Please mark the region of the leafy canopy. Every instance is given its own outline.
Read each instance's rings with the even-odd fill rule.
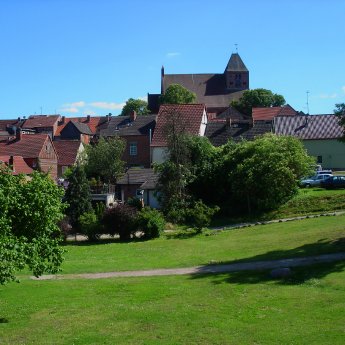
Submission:
[[[196,95],[192,92],[186,88],[178,84],[171,84],[166,90],[164,95],[161,96],[160,101],[161,104],[184,104],[195,103],[196,99]]]
[[[89,178],[93,177],[100,180],[105,183],[115,183],[118,177],[123,174],[125,163],[121,160],[125,147],[125,141],[119,137],[115,137],[106,139],[102,137],[99,140],[96,144],[87,146],[85,152],[86,150],[86,161],[85,170]]]
[[[148,107],[147,109],[148,104],[147,102],[141,99],[137,99],[129,98],[124,106],[120,115],[123,116],[127,116],[131,114],[134,110],[137,114],[138,115],[145,115],[149,114],[149,112]]]
[[[239,100],[235,100],[230,103],[230,105],[242,113],[248,115],[252,115],[252,107],[272,107],[281,106],[285,104],[286,102],[283,96],[278,94],[275,94],[271,91],[266,89],[258,88],[259,89],[248,90],[244,91],[242,96]]]
[[[92,211],[91,201],[90,188],[86,175],[85,171],[83,167],[78,165],[73,167],[69,175],[68,181],[69,181],[68,187],[65,194],[65,200],[68,205],[66,213],[69,217],[71,225],[75,228],[79,226],[79,217],[83,214]]]
[[[0,284],[4,284],[10,281],[16,280],[15,273],[27,266],[36,277],[45,273],[57,273],[63,260],[63,249],[59,246],[61,235],[57,223],[63,216],[64,206],[61,200],[64,193],[48,175],[36,172],[32,173],[32,177],[29,181],[23,176],[13,176],[9,170],[0,169]]]

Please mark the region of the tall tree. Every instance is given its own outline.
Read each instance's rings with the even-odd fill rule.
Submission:
[[[248,115],[252,115],[252,107],[270,107],[281,106],[285,104],[286,102],[283,96],[278,94],[275,94],[271,91],[266,89],[258,88],[259,89],[248,90],[244,91],[242,96],[239,100],[235,100],[230,103],[230,105],[242,113]]]
[[[63,216],[64,206],[61,201],[63,192],[48,175],[36,172],[33,173],[31,180],[27,180],[24,176],[14,176],[7,170],[0,168],[0,285],[16,279],[15,274],[27,265],[36,277],[44,273],[57,273],[63,259],[62,255],[63,251],[59,245],[61,236],[57,223]]]
[[[339,104],[335,104],[334,114],[338,116],[339,120],[339,125],[343,127],[343,135],[340,139],[341,141],[345,141],[345,103],[337,103]]]
[[[141,99],[137,99],[129,98],[124,106],[120,115],[123,116],[127,116],[131,114],[134,110],[137,114],[138,115],[144,115],[149,114],[149,112],[148,107],[147,109],[148,104],[147,102]]]
[[[69,204],[66,212],[70,219],[71,225],[76,229],[79,225],[79,217],[85,213],[90,212],[92,209],[91,203],[90,188],[86,175],[85,171],[83,166],[77,165],[72,171],[68,178],[69,184],[65,194],[65,201]]]
[[[184,104],[195,103],[196,99],[196,95],[192,92],[186,88],[178,84],[172,84],[166,89],[165,94],[161,96],[160,103],[163,104]]]
[[[118,177],[123,174],[125,163],[121,160],[125,147],[125,141],[119,137],[115,137],[106,139],[102,137],[99,140],[96,144],[87,146],[85,151],[86,155],[86,162],[85,169],[88,177],[93,177],[100,180],[104,183],[115,183]]]

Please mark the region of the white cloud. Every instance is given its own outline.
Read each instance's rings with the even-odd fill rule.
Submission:
[[[83,109],[83,114],[87,115],[91,115],[92,116],[96,115],[96,112],[90,109],[85,109],[84,111]]]
[[[60,111],[63,112],[74,113],[78,113],[79,111],[79,109],[75,107],[64,107],[66,108],[61,108]]]
[[[94,102],[87,104],[90,106],[97,108],[105,109],[116,110],[122,109],[125,104],[126,103],[122,103],[104,102]]]
[[[181,55],[181,53],[177,52],[170,52],[166,54],[166,57],[169,58],[173,58]]]
[[[83,107],[85,106],[85,102],[83,101],[77,101],[79,102],[68,103],[64,104],[64,107],[71,107],[76,108]]]
[[[321,94],[320,93],[319,98],[324,99],[332,99],[337,98],[338,95],[335,93],[331,94]]]

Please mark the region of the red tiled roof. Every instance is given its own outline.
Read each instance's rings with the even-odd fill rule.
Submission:
[[[75,164],[80,146],[81,145],[82,145],[80,141],[66,140],[60,140],[58,141],[53,141],[53,145],[54,145],[58,155],[58,165],[66,166],[70,166],[74,164]]]
[[[27,165],[27,164],[21,156],[13,156],[12,155],[13,159],[12,167],[11,168],[13,172],[13,175],[24,174],[31,174],[33,171],[33,169]],[[10,164],[11,156],[8,155],[4,155],[6,156],[0,156],[0,164],[2,162],[9,166]]]
[[[30,128],[49,127],[53,127],[60,118],[62,116],[58,115],[30,115],[28,119],[26,120],[25,121],[22,127],[23,128]]]
[[[22,134],[21,140],[14,140],[9,142],[3,141],[5,142],[0,142],[0,155],[12,155],[21,156],[24,158],[35,158],[39,157],[41,151],[46,141],[50,137],[46,134],[38,134],[28,135]]]
[[[75,122],[77,122],[87,124],[93,134],[96,134],[97,130],[97,127],[102,124],[106,121],[106,117],[96,116],[94,117],[90,116],[90,118],[86,117],[82,117],[66,118],[65,117],[64,122],[59,124],[57,130],[55,134],[56,136],[60,136],[61,132],[64,128],[70,121]]]
[[[19,124],[18,119],[10,119],[8,120],[0,120],[0,130],[3,131],[7,130],[7,126],[19,126]]]
[[[199,132],[202,121],[203,114],[205,109],[205,104],[180,104],[176,105],[172,104],[165,104],[160,106],[159,112],[157,118],[156,126],[154,132],[152,141],[151,146],[163,147],[167,145],[165,130],[169,118],[174,114],[178,114],[180,124],[187,133],[194,135],[199,135]]]
[[[252,111],[252,116],[254,121],[261,120],[273,120],[274,117],[281,116],[293,116],[297,114],[297,112],[289,105],[285,105],[287,106],[279,107],[263,107],[253,108]]]

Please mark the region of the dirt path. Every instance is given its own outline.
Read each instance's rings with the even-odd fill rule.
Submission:
[[[219,265],[214,265],[198,266],[186,268],[156,269],[148,270],[130,271],[95,273],[76,274],[56,275],[44,275],[38,278],[34,277],[30,278],[34,280],[51,280],[55,279],[59,280],[64,279],[97,279],[119,277],[141,277],[154,276],[177,275],[213,274],[243,271],[262,270],[286,267],[290,267],[305,266],[320,263],[324,263],[345,260],[345,252],[328,254],[307,257],[276,260],[238,263]]]

